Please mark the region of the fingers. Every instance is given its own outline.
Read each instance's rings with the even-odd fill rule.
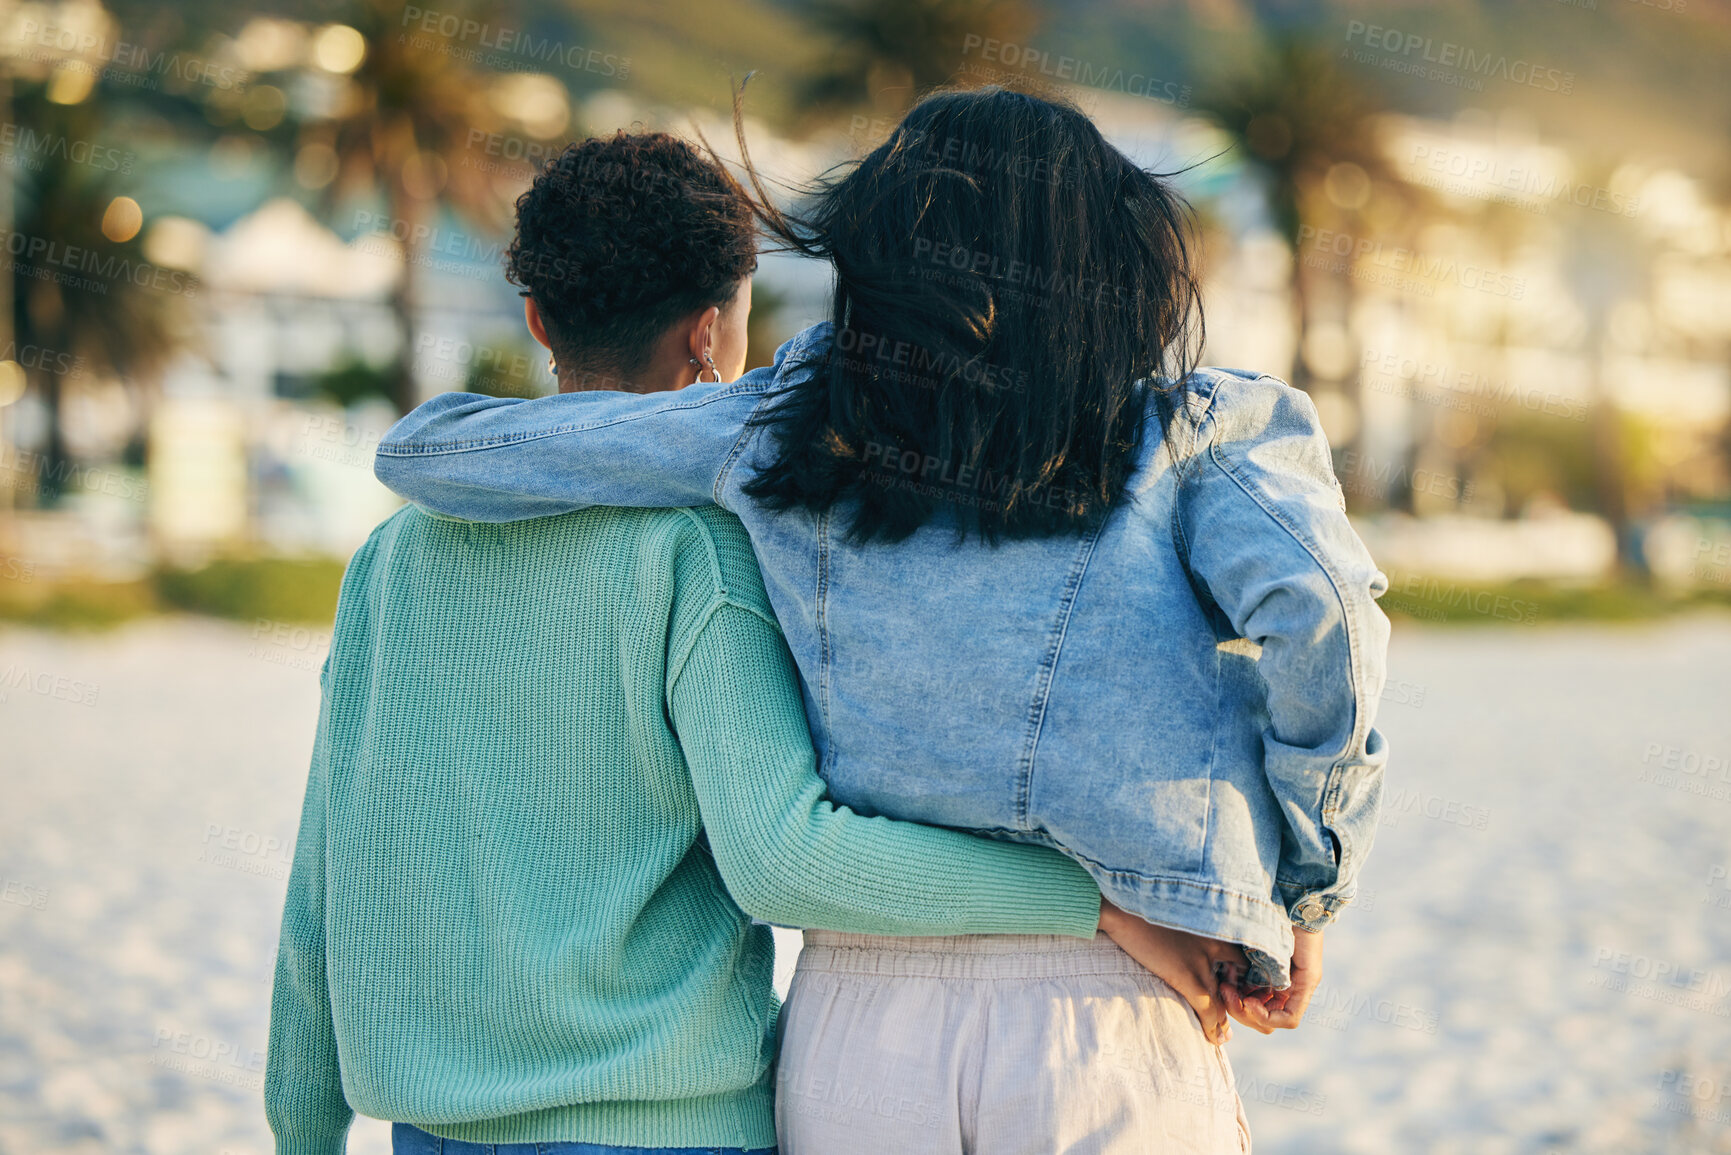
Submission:
[[[1296,975],[1292,988],[1288,991],[1281,1012],[1290,1016],[1294,1027],[1302,1020],[1318,982],[1319,976],[1306,976],[1308,981],[1300,982]]]
[[[1262,1020],[1266,1023],[1269,1029],[1266,1033],[1271,1033],[1275,1030],[1286,1030],[1295,1029],[1300,1025],[1303,1015],[1302,1008],[1296,1011],[1289,1008],[1271,1009],[1264,1012],[1266,1017]]]
[[[1173,988],[1190,1006],[1195,1013],[1209,1042],[1219,1046],[1229,1038],[1226,1010],[1217,992],[1218,988],[1213,978],[1211,969],[1205,970],[1196,965],[1184,967]]]
[[[1260,996],[1258,1001],[1271,1013],[1286,1010],[1292,993],[1292,987],[1279,990],[1271,990]]]
[[[1294,927],[1295,947],[1292,961],[1290,986],[1281,990],[1262,990],[1247,992],[1240,987],[1226,986],[1221,987],[1221,997],[1228,1014],[1235,1020],[1266,1035],[1278,1030],[1296,1029],[1301,1023],[1313,995],[1321,982],[1323,934]]]
[[[1238,989],[1223,988],[1221,993],[1229,1014],[1236,1020],[1265,1034],[1278,1030],[1296,1029],[1301,1023],[1315,987],[1315,981],[1300,982],[1296,973],[1293,984],[1285,989],[1247,994]]]
[[[1227,1040],[1227,1015],[1221,1000],[1207,991],[1181,992],[1197,1016],[1207,1040],[1216,1046],[1223,1045]]]
[[[1284,1015],[1289,1017],[1291,1026],[1296,1027],[1302,1019],[1314,993],[1320,984],[1322,975],[1322,933],[1303,932],[1295,927],[1295,947],[1291,985],[1284,994],[1281,1010]]]
[[[1221,999],[1228,1014],[1234,1020],[1265,1035],[1273,1033],[1274,1028],[1269,1021],[1269,1013],[1265,1005],[1256,999],[1246,999],[1235,986],[1225,985],[1221,987]]]
[[[1245,999],[1235,985],[1221,985],[1221,998],[1227,1012],[1231,1019],[1261,1033],[1269,1033],[1250,1009]]]
[[[1241,947],[1234,943],[1205,939],[1200,939],[1210,960],[1217,980],[1224,984],[1238,984],[1249,970],[1248,959]]]
[[[1240,946],[1150,923],[1117,910],[1108,903],[1102,903],[1100,927],[1124,951],[1156,977],[1167,983],[1193,1009],[1207,1039],[1218,1046],[1231,1037],[1228,1013],[1222,991],[1240,981],[1249,964]]]

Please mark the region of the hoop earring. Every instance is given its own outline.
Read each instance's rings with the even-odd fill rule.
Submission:
[[[703,359],[708,362],[707,368],[715,374],[712,382],[704,382],[703,376],[704,366],[696,357],[689,358],[689,363],[697,368],[696,383],[718,383],[722,381],[722,377],[711,356],[706,352]]]
[[[557,374],[557,368],[555,356],[550,354],[547,366],[550,373]]]

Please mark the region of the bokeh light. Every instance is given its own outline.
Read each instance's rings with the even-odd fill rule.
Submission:
[[[101,222],[102,233],[108,240],[118,243],[129,241],[138,234],[143,225],[144,215],[137,201],[129,197],[121,196],[113,199],[104,211]]]

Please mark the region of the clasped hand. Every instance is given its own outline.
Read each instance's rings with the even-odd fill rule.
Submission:
[[[1322,934],[1294,926],[1295,948],[1291,963],[1291,985],[1281,990],[1244,986],[1249,964],[1239,945],[1149,923],[1102,900],[1100,927],[1125,952],[1184,998],[1195,1012],[1209,1041],[1219,1046],[1230,1038],[1229,1018],[1264,1034],[1297,1027],[1322,976]]]

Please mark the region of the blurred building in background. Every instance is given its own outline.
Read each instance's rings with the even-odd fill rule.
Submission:
[[[1146,36],[1088,37],[1042,9],[1017,5],[901,5],[927,22],[896,35],[856,36],[873,3],[817,5],[799,40],[837,48],[791,51],[795,13],[751,6],[709,55],[662,24],[644,30],[570,5],[330,5],[314,19],[246,5],[162,10],[83,1],[0,5],[0,68],[5,74],[0,209],[11,273],[0,277],[0,552],[33,558],[45,572],[117,575],[237,553],[346,555],[396,503],[371,477],[372,448],[403,407],[446,388],[532,397],[553,387],[500,267],[514,197],[566,140],[641,124],[732,145],[728,85],[764,54],[778,63],[748,89],[748,134],[757,165],[789,190],[876,144],[922,86],[1009,82],[1073,99],[1137,162],[1169,172],[1196,206],[1207,280],[1208,361],[1274,372],[1309,392],[1323,417],[1345,498],[1385,569],[1472,581],[1653,579],[1667,588],[1731,587],[1731,372],[1731,228],[1722,152],[1691,168],[1677,148],[1594,131],[1587,106],[1561,122],[1532,108],[1587,77],[1519,59],[1483,69],[1443,66],[1348,12],[1318,5],[1310,28],[1258,20],[1251,5],[1159,5],[1209,69],[1136,55]],[[759,276],[751,361],[825,312],[828,273],[810,262],[766,254]]]

